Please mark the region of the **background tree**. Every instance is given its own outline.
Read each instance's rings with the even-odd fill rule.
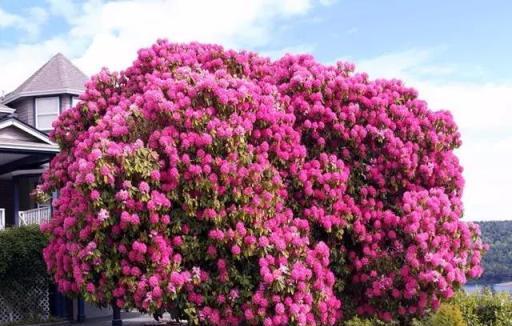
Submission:
[[[366,74],[354,74],[352,64],[322,65],[308,55],[284,57],[276,61],[247,52],[227,51],[217,45],[173,44],[161,39],[149,49],[142,49],[133,65],[121,73],[102,71],[88,82],[80,104],[60,116],[52,136],[62,147],[44,177],[41,192],[59,191],[52,221],[43,228],[50,236],[50,243],[43,254],[61,290],[68,293],[82,293],[88,301],[107,306],[112,301],[119,306],[158,314],[170,310],[194,323],[288,325],[334,324],[345,314],[375,315],[384,320],[407,319],[439,306],[440,300],[453,296],[453,290],[481,273],[480,258],[484,248],[475,225],[461,222],[462,170],[452,150],[460,145],[460,136],[449,112],[431,112],[413,89],[404,87],[400,81],[370,80]]]
[[[487,221],[485,222],[478,222],[482,234],[482,238],[490,247],[483,258],[482,263],[484,269],[484,273],[479,279],[475,280],[478,283],[482,283],[491,284],[505,282],[512,282],[512,221]]]

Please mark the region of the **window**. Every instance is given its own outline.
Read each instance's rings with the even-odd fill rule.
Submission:
[[[75,107],[80,101],[79,97],[75,96],[73,96],[72,99],[71,107]]]
[[[52,123],[58,116],[60,112],[60,104],[59,97],[42,97],[36,98],[35,107],[35,124],[37,129],[44,130],[52,130]]]

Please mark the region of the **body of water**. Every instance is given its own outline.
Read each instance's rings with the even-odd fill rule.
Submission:
[[[512,282],[505,282],[507,283],[491,284],[473,284],[464,286],[464,290],[469,293],[478,292],[482,290],[483,288],[487,287],[492,289],[497,292],[507,292],[511,294],[512,294]]]

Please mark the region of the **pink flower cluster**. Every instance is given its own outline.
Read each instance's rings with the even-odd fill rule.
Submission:
[[[60,116],[51,135],[62,148],[44,175],[43,192],[59,191],[52,220],[41,228],[51,237],[43,256],[61,291],[82,294],[87,301],[159,314],[168,311],[195,324],[228,325],[333,325],[351,314],[375,315],[384,320],[405,320],[435,308],[469,278],[481,275],[480,260],[486,246],[481,242],[477,226],[461,222],[462,169],[452,150],[462,143],[450,113],[430,111],[414,90],[395,80],[369,80],[366,74],[354,73],[352,64],[325,66],[306,55],[284,57],[276,61],[247,52],[228,51],[217,45],[173,44],[161,39],[149,49],[142,49],[133,65],[121,73],[102,71],[88,82],[80,103]]]

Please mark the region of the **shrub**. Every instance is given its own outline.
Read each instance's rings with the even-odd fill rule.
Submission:
[[[473,326],[503,326],[510,325],[512,320],[512,299],[509,293],[493,293],[487,289],[479,293],[468,294],[461,292],[454,299],[454,304],[458,305],[467,324]]]
[[[25,318],[38,318],[38,314],[43,312],[40,305],[40,299],[34,289],[47,288],[49,280],[42,254],[43,249],[47,243],[47,238],[40,231],[38,226],[26,226],[17,228],[10,228],[0,231],[0,295],[6,304],[21,313],[25,313]]]
[[[344,322],[344,325],[347,326],[373,326],[374,324],[371,320],[358,317],[353,317],[353,318],[349,320]]]
[[[389,326],[398,325],[398,323],[394,322],[384,322],[378,319],[373,318],[359,317],[356,316],[344,322],[343,325],[348,326]]]
[[[460,309],[458,306],[450,304],[442,304],[439,310],[430,317],[430,325],[435,326],[465,326],[466,324],[464,320]]]
[[[41,187],[41,192],[59,191],[53,220],[43,228],[51,237],[44,257],[62,292],[83,294],[88,301],[155,313],[172,310],[194,323],[288,325],[333,324],[342,318],[342,302],[349,302],[344,310],[347,317],[354,314],[377,316],[383,320],[406,319],[437,307],[470,277],[480,276],[480,257],[484,248],[475,225],[461,222],[462,169],[452,150],[460,146],[460,136],[449,112],[431,112],[415,92],[398,81],[370,80],[366,74],[354,74],[352,65],[323,66],[307,55],[284,57],[276,61],[246,52],[227,51],[217,45],[172,44],[162,40],[142,51],[132,66],[120,73],[102,71],[88,82],[80,104],[61,115],[52,134],[63,150],[52,160]]]
[[[47,276],[46,266],[43,260],[42,253],[43,248],[47,245],[47,239],[43,233],[41,233],[38,226],[24,226],[16,228],[8,228],[0,232],[0,281],[0,291],[7,291],[12,287],[14,283],[18,283],[30,285],[38,278]]]

